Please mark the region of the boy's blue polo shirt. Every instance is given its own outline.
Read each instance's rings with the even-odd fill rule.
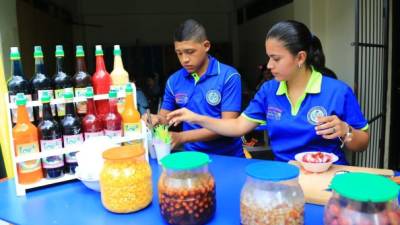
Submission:
[[[341,81],[326,77],[317,71],[313,70],[309,81],[306,87],[305,92],[299,99],[297,104],[291,104],[288,96],[286,82],[284,81],[279,82],[274,80],[264,83],[242,115],[250,121],[261,123],[266,123],[272,149],[277,160],[286,161],[293,160],[297,153],[309,151],[321,151],[334,153],[339,157],[339,161],[335,164],[347,164],[344,153],[340,147],[341,143],[339,139],[328,140],[317,134],[315,129],[317,117],[322,115],[337,115],[341,120],[346,122],[354,128],[364,130],[368,129],[368,124],[361,111],[356,98],[352,90],[348,85]]]
[[[184,107],[198,114],[204,115],[216,118],[221,118],[223,112],[241,112],[241,83],[240,74],[232,67],[221,63],[213,57],[209,56],[209,63],[206,73],[200,77],[190,74],[183,68],[174,73],[168,80],[166,84],[164,97],[162,105],[162,109],[170,111]],[[183,144],[186,150],[198,151],[223,155],[243,156],[243,150],[241,138],[221,137],[214,140],[203,142],[193,142]],[[183,130],[186,131],[190,130],[201,129],[202,127],[196,124],[192,124],[183,122]]]

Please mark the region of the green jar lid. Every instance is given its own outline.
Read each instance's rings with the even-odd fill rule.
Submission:
[[[161,163],[165,168],[175,170],[188,170],[197,168],[207,164],[211,161],[208,155],[204,153],[192,151],[187,151],[189,152],[182,152],[174,153],[164,157],[165,158],[161,159]]]
[[[73,99],[73,93],[71,91],[68,91],[64,92],[64,99],[69,99],[67,100]]]
[[[114,45],[114,51],[113,52],[115,56],[117,56],[115,55],[121,56],[121,52],[120,45]]]
[[[335,192],[344,197],[354,200],[364,202],[376,202],[374,203],[386,202],[394,199],[398,196],[399,192],[399,186],[394,182],[387,178],[383,176],[366,173],[348,173],[335,176],[331,183],[331,187]]]
[[[82,45],[77,45],[76,48],[76,57],[84,57],[85,55],[84,50]]]
[[[17,93],[16,98],[16,102],[17,106],[27,105],[26,104],[26,97],[24,93]]]
[[[110,90],[109,93],[109,98],[117,98],[117,91],[115,90]]]
[[[100,56],[104,54],[103,53],[102,46],[100,45],[96,45],[95,48],[95,54],[96,56]]]
[[[44,103],[49,103],[51,99],[50,95],[46,90],[46,93],[45,91],[41,97],[41,102]]]
[[[63,46],[61,45],[56,45],[56,49],[55,54],[56,57],[64,57],[64,53]]]
[[[92,98],[94,96],[93,87],[89,86],[87,87],[86,88],[86,95],[84,95],[88,98]]]
[[[129,82],[126,86],[125,91],[127,94],[130,93],[134,92],[133,91],[133,89],[130,83]]]
[[[43,58],[43,54],[41,46],[34,46],[34,58]]]
[[[20,58],[20,55],[18,47],[11,47],[10,52],[10,59],[13,60],[20,60],[21,56]]]

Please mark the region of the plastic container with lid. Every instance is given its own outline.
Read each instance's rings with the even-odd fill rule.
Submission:
[[[216,192],[214,179],[208,168],[208,164],[211,160],[207,154],[198,152],[178,152],[165,157],[160,161],[163,167],[163,171],[159,179],[158,186],[158,190],[159,202],[162,216],[169,224],[180,225],[198,225],[207,223],[214,215],[216,207]]]
[[[400,213],[397,199],[399,192],[399,186],[388,178],[382,176],[365,173],[348,173],[335,176],[331,183],[332,196],[325,207],[324,218],[324,224],[329,225],[337,224],[338,225],[391,225],[400,224]]]
[[[304,206],[305,202],[303,192],[298,182],[299,169],[295,166],[283,162],[265,161],[251,164],[246,167],[247,178],[241,192],[240,208],[242,225],[267,224],[281,224],[290,225],[304,224]]]
[[[128,213],[140,210],[149,205],[152,200],[152,188],[151,169],[144,155],[144,149],[140,146],[125,146],[112,148],[103,152],[103,157],[105,160],[100,176],[101,199],[104,207],[112,212],[119,213]]]

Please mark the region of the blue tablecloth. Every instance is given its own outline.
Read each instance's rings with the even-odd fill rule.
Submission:
[[[59,184],[54,186],[28,192],[26,196],[20,197],[16,196],[15,191],[14,180],[5,181],[0,183],[0,219],[16,224],[42,225],[46,224],[94,224],[98,225],[105,224],[124,224],[149,225],[166,224],[162,219],[159,208],[157,194],[157,182],[162,169],[154,160],[150,161],[153,173],[153,201],[151,205],[145,209],[135,213],[127,214],[119,214],[111,213],[102,206],[100,194],[86,188],[81,182],[77,181],[64,184]],[[212,162],[209,167],[213,174],[216,181],[217,205],[216,214],[209,224],[228,225],[240,225],[240,192],[246,177],[244,169],[246,165],[259,160],[249,160],[240,158],[211,155]],[[305,225],[323,224],[323,207],[311,204],[306,204],[305,209]]]

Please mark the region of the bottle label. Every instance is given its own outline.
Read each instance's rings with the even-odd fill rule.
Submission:
[[[64,99],[64,94],[65,90],[72,92],[73,92],[73,88],[66,88],[64,89],[59,89],[55,90],[55,98],[58,99]],[[60,118],[61,117],[65,116],[65,104],[63,103],[59,103],[61,104],[57,104],[57,114]]]
[[[135,137],[140,135],[141,133],[141,129],[140,122],[136,122],[138,123],[123,123],[124,136]]]
[[[11,112],[13,124],[17,122],[17,109],[12,109]],[[27,107],[27,109],[30,121],[33,122],[34,120],[33,112],[33,108],[31,107]],[[16,104],[16,95],[10,95],[10,102]],[[32,97],[29,93],[29,95],[25,94],[27,101],[28,102],[32,101]]]
[[[82,134],[78,134],[76,135],[64,135],[63,138],[64,143],[64,147],[66,147],[70,145],[74,145],[83,143],[83,136]],[[66,159],[66,162],[71,163],[75,163],[76,161],[76,152],[72,152],[65,155]]]
[[[105,130],[105,135],[111,138],[120,137],[122,136],[122,130],[109,130],[105,129],[104,132]]]
[[[17,155],[25,155],[39,152],[39,146],[37,142],[30,142],[32,143],[22,144],[16,145]],[[31,160],[19,163],[18,166],[20,172],[23,173],[28,173],[41,169],[40,160],[41,159],[36,159],[38,160]]]
[[[77,112],[79,114],[86,114],[87,110],[87,103],[85,102],[78,102],[77,104],[76,102]],[[78,97],[85,97],[86,95],[86,87],[84,88],[75,88],[75,96]]]
[[[117,96],[121,96],[119,95],[125,96],[126,92],[125,94],[125,85],[114,85],[113,84],[112,89],[117,91]],[[122,113],[125,105],[125,98],[123,97],[119,98],[117,98],[117,106],[118,112]]]
[[[125,86],[127,85],[113,85],[112,84],[111,89],[116,90],[118,95],[125,95]]]
[[[50,96],[50,100],[54,99],[54,94],[53,90],[38,90],[38,100],[39,102],[46,91],[49,95]],[[41,104],[39,107],[39,118],[42,118],[43,116],[43,108]],[[56,106],[52,105],[51,106],[52,115],[56,115],[55,112],[55,107]]]
[[[56,168],[61,167],[64,165],[63,156],[61,155],[56,155],[58,156],[53,156],[47,157],[42,159],[44,169],[45,168]],[[62,147],[62,141],[60,137],[59,139],[49,140],[42,140],[40,141],[41,151],[43,152],[55,150],[63,148]]]
[[[94,137],[102,136],[104,135],[103,131],[98,131],[100,132],[86,132],[84,133],[85,139],[86,140],[87,140]]]

